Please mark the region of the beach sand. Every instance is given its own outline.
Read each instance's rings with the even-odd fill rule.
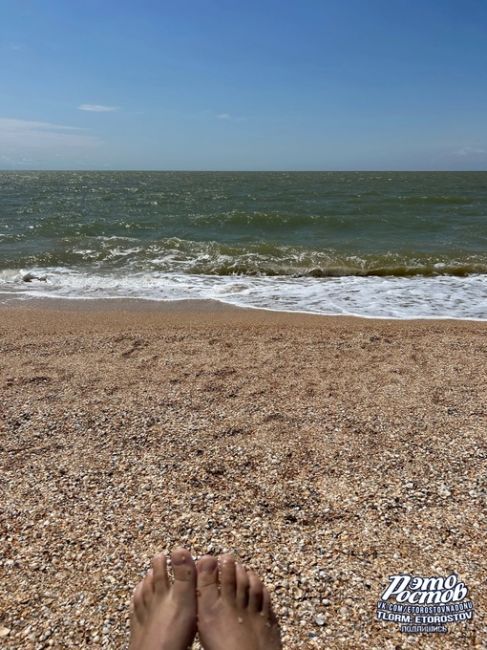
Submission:
[[[34,302],[0,308],[0,434],[1,481],[0,642],[1,648],[124,648],[127,638],[128,605],[133,587],[147,569],[152,554],[184,544],[195,556],[230,551],[261,574],[272,592],[287,648],[487,648],[486,470],[487,458],[487,323],[455,321],[394,321],[284,314],[224,307],[215,303]],[[424,576],[459,574],[476,608],[474,622],[449,624],[448,635],[408,635],[399,633],[397,623],[375,621],[375,606],[391,575],[406,572]]]

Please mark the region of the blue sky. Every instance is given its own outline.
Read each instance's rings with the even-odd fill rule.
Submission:
[[[219,169],[224,170],[487,169],[487,2],[483,0],[260,0],[189,0],[169,3],[162,0],[0,0],[0,169]]]

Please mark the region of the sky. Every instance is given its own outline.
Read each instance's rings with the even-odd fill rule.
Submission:
[[[155,0],[0,0],[0,169],[329,170],[487,170],[487,4],[486,0],[189,0],[174,2]]]

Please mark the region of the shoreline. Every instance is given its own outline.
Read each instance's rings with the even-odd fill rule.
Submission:
[[[159,314],[166,317],[185,315],[192,319],[197,315],[204,318],[240,318],[245,321],[250,320],[273,322],[298,321],[302,323],[315,321],[317,325],[321,321],[346,321],[363,323],[414,324],[434,325],[442,323],[487,325],[487,319],[462,318],[458,317],[423,317],[401,318],[347,314],[321,314],[310,312],[272,309],[268,308],[236,305],[213,299],[185,299],[163,300],[118,297],[112,298],[66,298],[34,297],[30,296],[26,299],[11,298],[0,302],[0,312],[11,310],[84,312],[93,313],[107,312]]]
[[[282,313],[341,316],[387,320],[470,320],[476,322],[487,322],[485,303],[487,274],[472,274],[464,278],[448,275],[429,277],[420,276],[397,278],[387,276],[311,278],[304,280],[290,276],[256,276],[192,274],[188,273],[140,272],[134,274],[106,275],[83,273],[68,269],[46,269],[47,286],[41,282],[30,285],[21,283],[21,276],[10,271],[2,276],[5,289],[0,292],[0,300],[5,303],[48,300],[85,303],[103,301],[107,303],[113,301],[160,304],[162,309],[168,303],[209,301],[217,310],[219,303],[231,308],[257,309]]]

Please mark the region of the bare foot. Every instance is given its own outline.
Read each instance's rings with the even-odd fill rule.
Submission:
[[[189,552],[183,549],[177,549],[171,555],[174,578],[173,584],[169,582],[165,554],[159,554],[152,559],[152,568],[135,589],[131,606],[131,634],[129,650],[184,650],[192,644],[196,631],[196,571],[194,562]]]
[[[281,650],[281,644],[279,627],[271,608],[270,597],[258,576],[236,563],[230,555],[220,556],[219,563],[214,557],[205,556],[197,562],[198,631],[201,642],[205,650]]]

